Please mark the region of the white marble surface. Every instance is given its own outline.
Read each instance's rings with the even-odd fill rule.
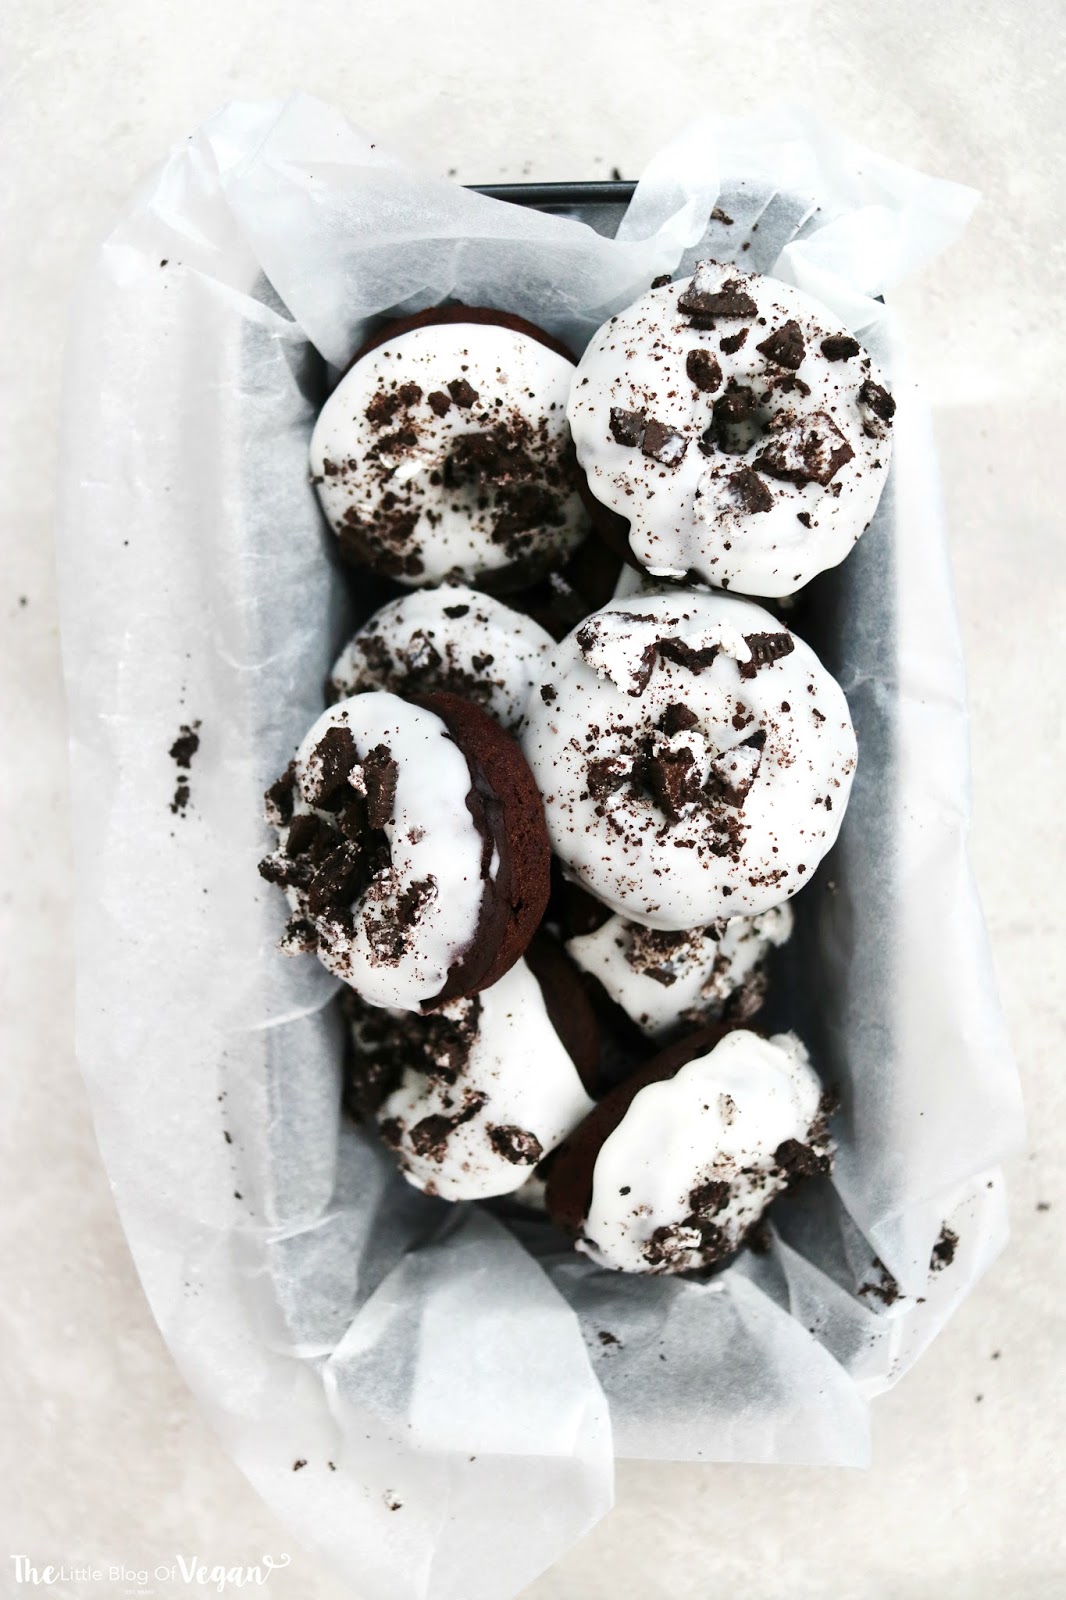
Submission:
[[[913,1374],[875,1409],[875,1467],[868,1473],[623,1464],[616,1511],[529,1592],[530,1600],[695,1600],[736,1591],[753,1600],[1048,1600],[1066,1588],[1063,1479],[1063,1173],[1062,818],[1066,551],[1061,502],[1065,278],[1060,236],[1066,151],[1061,110],[1062,0],[877,0],[598,1],[442,0],[183,0],[181,7],[133,0],[5,0],[0,135],[3,343],[0,605],[0,841],[0,1057],[8,1070],[2,1132],[0,1363],[7,1380],[0,1431],[0,1593],[20,1594],[8,1554],[149,1568],[181,1551],[227,1565],[286,1550],[293,1563],[269,1582],[273,1600],[336,1600],[350,1592],[292,1545],[200,1421],[151,1321],[118,1226],[73,1057],[66,768],[52,573],[52,517],[63,318],[81,254],[143,168],[222,100],[304,88],[334,102],[411,154],[469,181],[631,175],[680,122],[708,107],[747,112],[779,95],[807,101],[857,136],[906,162],[980,186],[987,199],[963,242],[899,296],[935,405],[972,687],[976,862],[1029,1105],[1033,1147],[1011,1170],[1014,1244]],[[74,1596],[123,1592],[77,1581],[51,1591]]]

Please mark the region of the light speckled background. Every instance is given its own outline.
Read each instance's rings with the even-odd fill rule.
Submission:
[[[52,569],[53,488],[63,320],[80,255],[145,167],[225,99],[308,89],[412,154],[467,181],[632,175],[681,122],[710,107],[744,113],[781,96],[804,100],[859,138],[908,163],[977,185],[987,199],[962,243],[898,296],[934,401],[971,679],[975,776],[974,854],[1028,1100],[1033,1148],[1011,1170],[1014,1244],[915,1372],[876,1408],[870,1473],[623,1464],[615,1513],[528,1593],[529,1600],[705,1600],[737,1593],[749,1600],[1049,1600],[1066,1591],[1063,1234],[1063,829],[1066,536],[1062,512],[1066,139],[1061,68],[1066,22],[1061,0],[689,0],[181,0],[4,0],[0,126],[3,352],[0,601],[0,930],[0,1058],[7,1069],[0,1163],[0,1248],[9,1278],[0,1301],[0,1365],[7,1380],[0,1436],[0,1594],[18,1593],[7,1553],[152,1567],[179,1552],[229,1564],[287,1550],[293,1563],[269,1581],[272,1600],[359,1600],[300,1551],[258,1500],[197,1415],[151,1321],[117,1223],[73,1059],[66,764]],[[53,1594],[122,1593],[78,1583]]]

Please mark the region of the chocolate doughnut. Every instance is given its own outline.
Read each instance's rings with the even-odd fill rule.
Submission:
[[[559,644],[528,704],[522,745],[542,793],[553,848],[571,877],[617,913],[653,928],[684,931],[735,915],[758,915],[801,889],[836,838],[849,794],[856,758],[855,738],[843,693],[808,647],[759,606],[727,595],[681,590],[610,601]]]
[[[380,688],[408,698],[442,690],[476,702],[513,734],[519,730],[528,696],[539,677],[540,666],[553,647],[552,637],[531,618],[494,599],[459,584],[414,591],[382,607],[353,637],[333,667],[329,683],[332,698],[338,699]]]
[[[796,1179],[829,1171],[832,1147],[826,1124],[827,1100],[800,1041],[791,1033],[766,1039],[748,1029],[705,1031],[670,1048],[599,1103],[558,1149],[547,1179],[547,1206],[555,1222],[577,1235],[577,1249],[605,1268],[658,1275],[707,1268],[737,1251],[772,1199]]]
[[[343,701],[323,714],[309,731],[294,762],[266,794],[266,816],[278,832],[278,849],[259,865],[262,876],[284,888],[293,912],[284,948],[312,952],[369,1003],[411,1011],[493,985],[522,954],[536,928],[548,897],[549,853],[540,798],[518,747],[482,709],[447,694],[435,695],[419,706],[388,693],[370,692]]]
[[[393,322],[369,339],[319,415],[311,441],[311,475],[343,556],[413,587],[458,578],[497,588],[527,583],[573,548],[588,529],[577,491],[578,475],[564,410],[574,363],[563,347],[524,320],[481,308],[445,307]]]
[[[574,999],[589,1012],[575,975],[563,1008],[574,1020],[567,1030],[552,995],[559,976],[554,960],[569,968],[564,955],[557,948],[548,959],[553,969],[547,979],[520,959],[500,981],[475,996],[449,1001],[422,1015],[371,1008],[358,1001],[348,1003],[353,1049],[346,1076],[346,1104],[362,1117],[372,1116],[407,1180],[422,1191],[453,1201],[473,1200],[514,1192],[593,1106],[585,1085],[596,1064],[588,1052],[588,1037],[595,1020],[572,1013]]]
[[[611,513],[629,522],[629,545],[635,559],[654,576],[678,578],[691,574],[710,584],[760,596],[785,596],[844,559],[873,517],[888,472],[894,402],[866,351],[820,302],[786,283],[705,260],[691,278],[658,286],[595,333],[575,372],[568,412],[577,454],[592,493]],[[599,518],[598,527],[611,538],[618,523]]]
[[[754,917],[737,916],[700,928],[671,932],[652,929],[613,915],[597,929],[567,940],[566,951],[581,969],[597,980],[627,1015],[651,1039],[665,1039],[682,1024],[690,1026],[726,1015],[738,1021],[748,1018],[760,1008],[765,989],[765,958],[770,948],[784,944],[792,932],[792,909],[785,903]]]

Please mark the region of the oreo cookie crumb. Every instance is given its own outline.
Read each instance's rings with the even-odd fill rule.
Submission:
[[[794,320],[789,320],[756,345],[756,349],[770,361],[777,365],[793,371],[801,365],[806,352],[805,344],[799,324]]]
[[[513,1164],[534,1166],[542,1159],[544,1152],[540,1141],[533,1133],[513,1125],[488,1125],[487,1132],[489,1141],[498,1154]]]
[[[820,349],[822,354],[829,362],[846,361],[860,353],[861,347],[858,341],[848,335],[836,335],[828,337],[821,342]]]
[[[941,1232],[931,1254],[929,1269],[931,1273],[938,1272],[951,1265],[954,1260],[959,1241],[958,1234],[945,1223],[942,1227]]]
[[[469,409],[479,397],[477,392],[465,378],[450,380],[446,386],[453,402],[462,409]]]
[[[686,360],[686,373],[690,380],[700,392],[710,393],[718,390],[722,383],[723,377],[720,365],[715,356],[708,350],[702,347],[696,347],[689,351]]]
[[[192,759],[200,745],[199,729],[201,724],[197,721],[193,723],[181,725],[178,736],[169,748],[169,754],[180,770],[169,810],[176,815],[184,813],[191,796],[189,775]]]
[[[891,423],[896,410],[896,403],[893,397],[885,388],[867,378],[860,387],[858,397],[860,402],[868,407],[882,422]]]
[[[645,429],[645,413],[641,411],[631,411],[613,407],[610,411],[609,425],[611,433],[617,443],[633,447],[639,447],[643,441]]]

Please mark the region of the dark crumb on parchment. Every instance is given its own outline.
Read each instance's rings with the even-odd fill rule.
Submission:
[[[300,1458],[293,1462],[292,1471],[296,1472],[306,1467],[308,1461],[304,1458]]]
[[[930,1261],[930,1272],[938,1272],[942,1270],[953,1262],[959,1241],[958,1234],[945,1223],[942,1227],[940,1235],[932,1251]]]
[[[621,1342],[611,1331],[600,1329],[597,1336],[601,1344],[605,1346],[617,1345],[621,1346]]]
[[[192,759],[199,747],[200,739],[198,731],[201,725],[198,720],[190,724],[181,724],[178,735],[169,748],[169,754],[179,769],[174,795],[170,805],[171,812],[176,815],[183,814],[189,802],[191,793],[189,775]]]
[[[873,1257],[872,1266],[880,1275],[881,1279],[879,1283],[868,1282],[863,1284],[858,1291],[859,1296],[873,1295],[888,1307],[900,1298],[900,1289],[897,1281],[878,1257]]]

